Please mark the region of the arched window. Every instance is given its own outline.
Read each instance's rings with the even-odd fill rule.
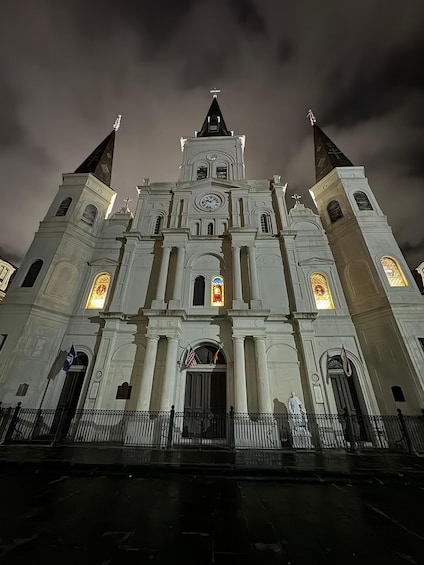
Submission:
[[[111,278],[108,273],[101,273],[95,278],[86,306],[87,309],[94,309],[101,310],[104,306]]]
[[[318,310],[323,310],[334,309],[334,305],[328,284],[325,276],[319,273],[313,273],[310,278],[316,306]]]
[[[71,197],[66,197],[61,203],[56,213],[56,216],[65,216],[69,208],[72,201]]]
[[[204,165],[197,167],[197,180],[202,180],[207,178],[208,172],[208,167]]]
[[[205,302],[205,278],[202,276],[197,276],[194,283],[193,301],[193,305],[198,306],[202,305],[203,306]]]
[[[32,287],[34,284],[36,280],[43,265],[43,261],[41,260],[36,260],[30,267],[23,281],[21,286],[24,287]]]
[[[338,201],[334,200],[327,205],[327,211],[329,215],[329,217],[332,223],[336,222],[339,219],[343,218],[343,213],[340,207],[340,205]]]
[[[208,222],[207,230],[207,234],[209,235],[213,235],[214,233],[214,226],[212,222],[210,222],[209,224]]]
[[[224,281],[223,277],[218,275],[212,278],[211,283],[211,306],[224,306]]]
[[[391,388],[394,399],[397,402],[405,402],[405,399],[404,394],[401,387],[399,386],[392,386]]]
[[[192,223],[194,224],[193,225],[192,229],[193,235],[197,235],[196,236],[200,235],[200,222],[196,221]]]
[[[261,214],[260,219],[260,224],[261,232],[264,233],[270,233],[271,231],[271,223],[269,214],[263,213],[265,214]]]
[[[88,204],[85,209],[82,216],[82,221],[83,221],[89,225],[92,226],[97,216],[98,211],[96,207],[92,204]]]
[[[395,260],[386,256],[381,258],[381,263],[388,281],[391,287],[400,287],[407,286],[408,284],[402,271]]]
[[[154,229],[153,231],[154,235],[159,235],[160,233],[162,222],[162,216],[157,216],[154,225]]]
[[[359,210],[373,210],[372,206],[366,193],[365,193],[361,191],[356,191],[353,195],[356,202]]]

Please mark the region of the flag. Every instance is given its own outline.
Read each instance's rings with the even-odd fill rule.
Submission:
[[[349,360],[346,353],[344,346],[342,344],[341,355],[342,363],[344,372],[347,377],[350,377],[352,374],[352,368]]]
[[[60,350],[55,360],[52,365],[47,377],[48,380],[53,379],[54,379],[57,374],[62,370],[68,354],[66,350]]]
[[[76,354],[75,350],[74,345],[72,345],[66,357],[66,359],[63,366],[63,370],[66,372],[69,370],[75,360]]]
[[[220,349],[219,347],[213,356],[213,359],[212,360],[213,364],[217,364],[218,357],[219,355]]]
[[[194,350],[190,347],[187,354],[186,358],[185,363],[186,368],[190,368],[196,365],[197,364],[196,357]]]

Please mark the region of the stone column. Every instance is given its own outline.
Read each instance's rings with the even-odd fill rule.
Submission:
[[[178,347],[179,339],[176,337],[167,337],[167,350],[162,388],[160,410],[165,411],[170,411],[172,404],[175,404],[175,394],[176,378]]]
[[[233,308],[238,308],[242,307],[243,302],[242,295],[241,267],[240,256],[240,246],[233,246],[232,250],[233,260]]]
[[[256,263],[255,245],[251,245],[248,247],[249,259],[250,280],[251,288],[251,299],[250,303],[252,308],[262,308],[262,302],[260,298],[258,277]]]
[[[182,290],[182,286],[184,269],[185,251],[185,247],[177,247],[177,262],[175,275],[175,279],[172,299],[169,305],[170,308],[179,308],[181,304],[182,298],[181,294]]]
[[[150,404],[153,381],[157,352],[159,337],[160,336],[157,335],[153,336],[147,336],[147,344],[145,354],[143,369],[142,368],[141,383],[139,397],[137,403],[137,410],[145,411],[149,411]]]
[[[235,404],[234,408],[236,413],[248,413],[247,400],[246,375],[245,364],[245,356],[244,343],[245,337],[233,337],[234,357],[234,382]]]
[[[165,295],[169,263],[171,248],[170,246],[164,246],[162,249],[162,257],[156,294],[156,298],[152,302],[152,308],[161,309],[165,307],[164,299]]]
[[[256,368],[258,401],[258,407],[259,413],[272,413],[273,408],[270,396],[269,378],[267,364],[267,359],[265,337],[260,337],[254,336]]]

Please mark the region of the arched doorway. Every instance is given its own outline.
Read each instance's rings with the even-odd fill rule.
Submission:
[[[66,375],[63,387],[59,399],[54,420],[52,426],[52,433],[56,433],[60,425],[60,433],[61,437],[65,437],[69,428],[71,421],[75,414],[78,404],[88,365],[88,359],[87,355],[81,352],[77,352],[77,354],[72,365]]]
[[[216,345],[204,344],[194,350],[195,362],[187,371],[184,404],[183,438],[192,438],[224,439],[226,435],[226,413],[227,409],[226,390],[226,360],[221,350]]]
[[[355,433],[360,436],[358,439],[366,440],[368,435],[366,429],[361,406],[362,394],[359,388],[356,370],[354,364],[350,362],[352,375],[347,376],[344,371],[341,355],[335,355],[328,359],[327,369],[329,378],[331,382],[337,410],[339,415],[344,415],[345,410],[352,416]]]

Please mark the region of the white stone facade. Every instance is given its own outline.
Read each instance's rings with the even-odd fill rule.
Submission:
[[[336,169],[311,189],[320,215],[298,202],[288,211],[284,186],[277,175],[270,180],[245,180],[244,136],[230,136],[182,139],[183,156],[179,179],[176,183],[152,183],[147,178],[139,188],[134,217],[127,208],[109,216],[116,193],[89,173],[64,175],[63,182],[0,308],[0,334],[7,336],[0,350],[0,399],[6,406],[21,401],[24,407],[56,408],[60,402],[73,402],[75,408],[146,410],[194,409],[195,400],[189,400],[188,382],[210,382],[216,373],[224,374],[225,390],[219,393],[227,413],[232,405],[237,413],[287,413],[288,400],[293,391],[302,401],[308,413],[337,414],[346,406],[363,414],[394,413],[399,406],[406,413],[417,414],[424,405],[423,351],[418,338],[424,337],[424,308],[421,296],[360,167]],[[68,349],[73,344],[80,358],[73,370],[73,382],[62,370],[46,379],[59,350]],[[390,288],[379,262],[382,255],[396,258],[409,286]],[[187,351],[204,346],[220,352],[220,359],[186,368]],[[101,309],[87,308],[95,280],[104,273],[111,280]],[[325,206],[334,197],[343,204],[346,222],[330,224]],[[361,215],[356,210],[353,194],[358,187],[368,195],[374,209]],[[223,305],[212,304],[212,278],[222,276]],[[348,385],[339,362],[342,345],[354,370]],[[28,272],[37,261],[43,261],[35,278],[28,286]],[[132,389],[128,398],[118,398],[117,389],[126,382]],[[396,401],[391,388],[400,386],[406,399]],[[211,410],[211,400],[199,398],[199,410]],[[29,384],[25,396],[16,395],[22,383]],[[95,216],[87,214],[87,206],[95,206]],[[336,389],[343,380],[345,389]]]

